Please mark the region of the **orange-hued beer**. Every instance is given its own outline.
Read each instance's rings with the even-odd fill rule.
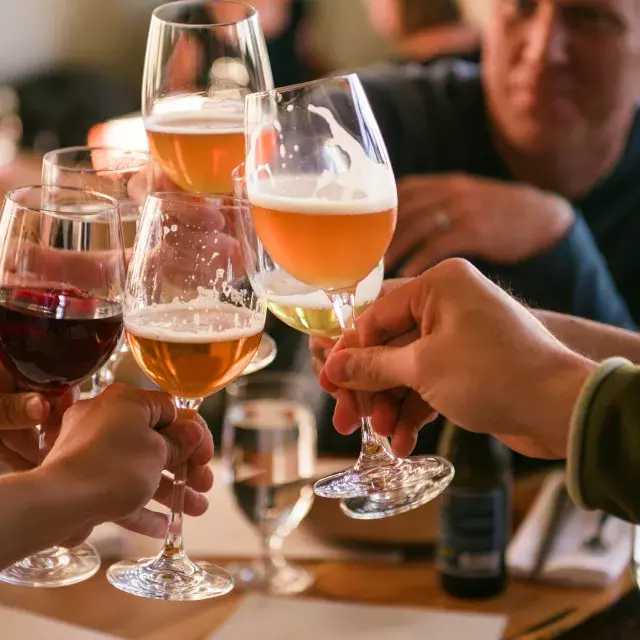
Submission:
[[[252,359],[260,343],[263,326],[248,310],[222,303],[213,307],[201,308],[197,305],[170,304],[147,308],[132,318],[128,318],[125,326],[128,341],[135,359],[144,372],[162,389],[175,397],[186,398],[200,398],[208,396],[223,388],[240,375]]]
[[[184,190],[197,193],[216,193],[233,194],[233,185],[231,175],[234,168],[245,160],[245,144],[242,118],[223,116],[217,118],[213,115],[204,116],[197,113],[175,113],[149,117],[145,122],[150,151],[168,177]]]
[[[303,199],[253,194],[249,193],[252,215],[257,234],[271,257],[280,267],[305,284],[324,290],[349,290],[365,279],[381,260],[390,244],[395,228],[398,207],[382,200],[376,201],[368,199],[343,201],[307,198]]]

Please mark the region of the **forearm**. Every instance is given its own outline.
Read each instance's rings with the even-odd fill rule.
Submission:
[[[91,500],[86,498],[84,489],[77,483],[66,481],[63,474],[44,468],[6,475],[0,478],[0,567],[4,567],[31,554],[59,543],[72,535],[90,521]]]
[[[581,318],[549,311],[531,310],[534,314],[558,339],[572,349],[596,361],[601,361],[612,357],[621,356],[635,363],[640,363],[640,337],[637,333]]]

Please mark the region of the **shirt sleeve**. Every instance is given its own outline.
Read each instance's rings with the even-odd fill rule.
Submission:
[[[603,362],[585,384],[574,409],[570,430],[567,475],[569,493],[576,504],[583,509],[599,509],[630,522],[640,523],[640,493],[638,489],[640,478],[640,368],[621,358],[614,358]]]

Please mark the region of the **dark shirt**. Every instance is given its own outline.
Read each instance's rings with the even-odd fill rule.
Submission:
[[[514,266],[505,266],[474,261],[482,271],[531,305],[634,329],[640,317],[640,261],[635,254],[640,228],[640,120],[636,117],[625,154],[614,171],[585,197],[573,202],[577,220],[567,235],[550,250]],[[486,116],[484,96],[477,64],[452,60],[443,60],[427,66],[415,65],[373,67],[359,72],[388,148],[397,179],[412,174],[463,172],[478,176],[509,181],[513,179],[494,147]]]

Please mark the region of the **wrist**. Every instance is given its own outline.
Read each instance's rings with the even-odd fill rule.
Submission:
[[[545,436],[545,444],[559,457],[566,458],[568,449],[571,420],[575,404],[586,382],[598,367],[597,363],[567,349],[565,349],[550,361],[548,366],[539,378],[541,387],[539,412],[533,415],[537,428],[543,429]]]

